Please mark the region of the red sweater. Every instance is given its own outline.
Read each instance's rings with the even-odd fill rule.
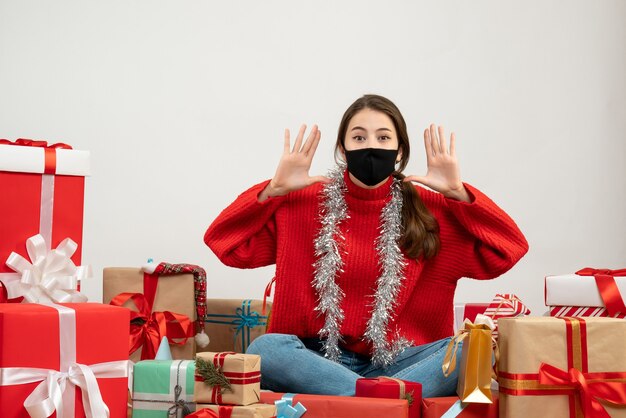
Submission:
[[[492,279],[508,271],[528,250],[527,241],[512,219],[483,193],[469,185],[464,184],[473,202],[467,203],[446,198],[439,193],[417,187],[420,197],[439,223],[441,248],[437,256],[429,260],[409,260],[397,302],[394,319],[390,324],[390,337],[397,331],[416,345],[424,344],[450,336],[453,332],[453,297],[459,278]],[[254,268],[276,263],[276,286],[269,332],[291,334],[301,337],[317,337],[325,318],[314,312],[318,297],[311,283],[314,277],[314,241],[320,225],[318,214],[322,184],[318,184],[258,203],[257,197],[270,181],[266,181],[245,191],[216,218],[205,233],[204,241],[225,265],[241,268]],[[374,243],[379,234],[380,212],[389,198],[391,180],[376,189],[364,189],[354,184],[345,172],[344,176],[347,187],[346,200],[349,217],[340,224],[345,240],[344,266],[336,281],[345,294],[342,304],[345,317],[340,329],[347,349],[369,355],[370,347],[361,341],[368,320],[379,273],[378,258]]]

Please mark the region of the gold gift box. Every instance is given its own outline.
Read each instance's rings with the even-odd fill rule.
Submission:
[[[153,312],[168,311],[188,316],[191,322],[195,321],[196,315],[194,288],[194,274],[179,274],[177,275],[165,275],[159,276],[153,307]],[[103,303],[107,304],[117,295],[124,292],[135,293],[144,293],[143,283],[144,279],[144,273],[142,269],[138,268],[108,267],[103,270]],[[170,344],[172,358],[176,360],[193,360],[195,353],[195,340],[191,336],[184,345]],[[130,354],[130,359],[134,362],[140,361],[142,348]],[[138,311],[130,299],[123,305],[134,311]]]
[[[245,406],[229,406],[210,404],[198,404],[196,407],[196,411],[206,408],[211,410],[219,414],[220,409],[223,410],[232,408],[230,418],[273,418],[276,414],[276,406],[268,404],[258,403]]]
[[[230,383],[230,390],[224,387],[214,386],[206,383],[196,359],[196,369],[194,392],[194,402],[199,403],[204,403],[234,405],[240,405],[244,406],[260,402],[260,373],[261,357],[257,355],[251,355],[236,353],[226,353],[202,352],[195,356],[215,366],[219,371]]]
[[[500,353],[499,370],[500,398],[500,418],[548,417],[553,418],[583,417],[583,413],[580,394],[576,388],[576,383],[557,384],[553,381],[549,384],[539,384],[539,371],[543,363],[560,369],[565,377],[578,374],[584,376],[588,387],[609,382],[605,379],[594,379],[592,373],[608,373],[613,377],[621,375],[623,378],[611,379],[614,383],[626,385],[626,352],[624,345],[626,338],[626,320],[610,318],[577,318],[525,317],[523,318],[499,318],[499,335]],[[626,407],[616,407],[602,401],[601,405],[611,417],[626,417]]]
[[[263,301],[259,300],[225,299],[207,299],[207,313],[204,328],[210,339],[209,346],[202,348],[198,347],[198,351],[206,351],[217,352],[232,351],[240,353],[244,353],[249,343],[266,332],[268,318],[271,307],[271,302],[267,302],[265,316],[263,312]]]

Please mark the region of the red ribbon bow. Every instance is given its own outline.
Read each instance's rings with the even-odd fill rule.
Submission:
[[[63,143],[57,143],[48,145],[47,141],[34,140],[22,138],[19,138],[14,142],[4,139],[0,139],[0,144],[5,145],[12,145],[44,148],[45,155],[44,166],[44,174],[56,174],[56,149],[73,149],[70,145]]]
[[[57,143],[48,145],[47,141],[26,139],[24,138],[20,138],[13,142],[6,139],[0,139],[0,144],[7,145],[11,145],[26,146],[47,148],[60,149],[73,149],[70,145],[63,143]]]
[[[188,316],[168,311],[158,312],[152,312],[152,307],[145,296],[140,293],[121,293],[111,300],[110,304],[116,306],[123,306],[130,298],[138,309],[138,312],[131,311],[130,344],[129,354],[142,347],[141,360],[154,359],[162,338],[167,335],[170,344],[175,344],[182,345],[186,343],[188,338],[192,336],[192,325]],[[174,339],[184,339],[178,343]]]
[[[576,272],[575,274],[583,276],[594,276],[599,292],[609,315],[613,316],[619,313],[626,313],[626,305],[625,305],[614,278],[616,276],[626,276],[626,269],[613,270],[607,269],[598,269],[587,267]]]
[[[594,377],[602,378],[596,373],[584,373],[575,368],[570,368],[569,372],[563,370],[548,364],[542,363],[539,369],[539,383],[543,385],[552,386],[567,386],[577,389],[581,402],[584,416],[590,418],[611,418],[598,399],[617,405],[626,405],[626,383],[611,381],[592,381]]]

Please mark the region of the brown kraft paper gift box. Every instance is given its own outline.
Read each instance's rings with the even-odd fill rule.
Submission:
[[[268,318],[271,307],[271,302],[267,301],[265,315],[263,311],[263,300],[233,299],[208,299],[207,301],[207,312],[204,326],[205,332],[210,338],[209,346],[202,348],[198,347],[198,351],[223,352],[230,351],[245,353],[247,347],[253,340],[266,332]]]
[[[205,403],[244,406],[260,402],[260,372],[261,356],[227,352],[218,353],[208,352],[202,352],[196,354],[196,363],[194,395],[194,403]],[[210,385],[207,381],[207,375],[215,376],[219,375],[216,381],[222,381],[227,380],[230,388],[223,384]],[[208,363],[208,374],[203,373],[202,362]]]
[[[620,407],[604,402],[598,402],[597,394],[604,387],[617,385],[626,391],[626,351],[623,346],[626,339],[626,321],[610,318],[573,318],[527,317],[523,318],[503,318],[499,320],[500,359],[498,372],[500,388],[500,417],[507,418],[549,417],[554,418],[582,417],[585,405],[605,409],[611,417],[626,417],[626,407]]]
[[[168,311],[188,316],[192,323],[196,318],[196,312],[194,294],[194,274],[180,274],[178,275],[163,275],[159,277],[153,308],[153,312]],[[140,268],[109,267],[104,269],[103,276],[103,303],[107,304],[117,295],[124,292],[135,293],[144,293],[144,271]],[[193,360],[195,353],[195,340],[191,336],[184,345],[171,344],[170,346],[173,359]],[[130,360],[136,362],[140,361],[141,348],[130,354]],[[134,311],[138,311],[132,301],[128,301],[123,305]]]

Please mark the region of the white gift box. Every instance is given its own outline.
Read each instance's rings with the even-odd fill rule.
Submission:
[[[605,306],[597,286],[594,276],[583,276],[575,274],[545,276],[545,306],[568,306],[591,307],[601,307]],[[626,277],[615,276],[614,278],[623,300],[626,294]]]

